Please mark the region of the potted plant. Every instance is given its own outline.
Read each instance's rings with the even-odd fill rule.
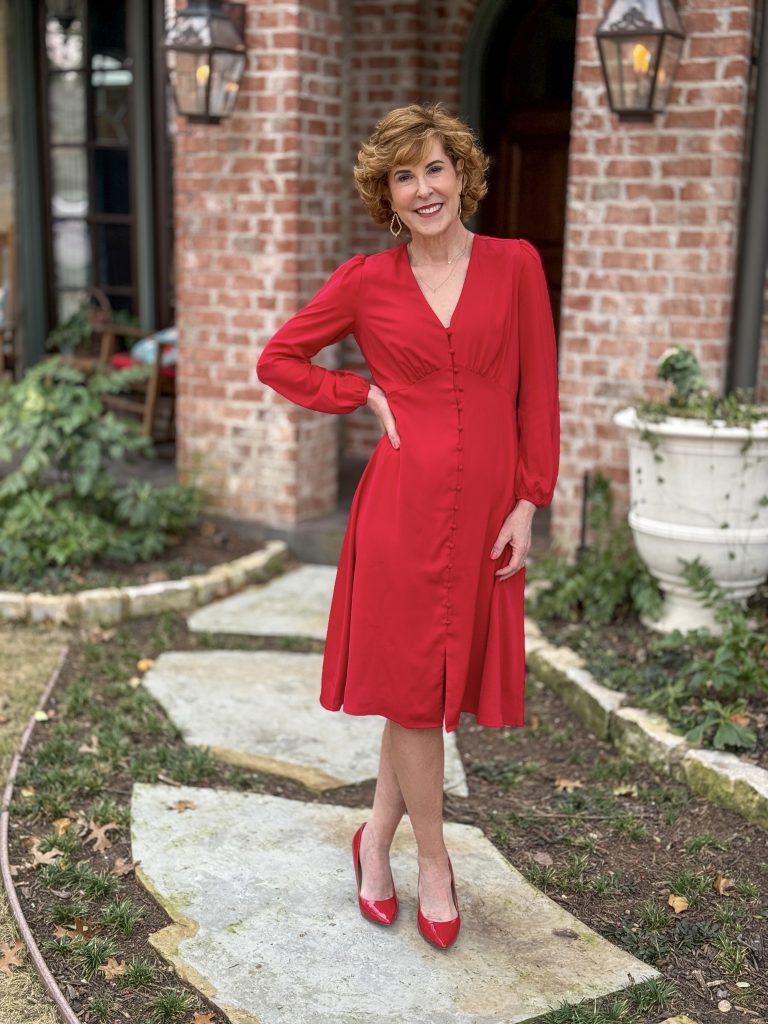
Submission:
[[[768,408],[755,404],[749,392],[741,391],[722,396],[707,388],[696,355],[678,344],[663,354],[656,375],[672,385],[668,398],[658,401],[644,400],[615,414],[614,421],[628,433],[630,492],[629,521],[637,551],[665,594],[661,617],[649,624],[663,631],[717,628],[712,609],[705,605],[683,578],[686,564],[700,560],[729,599],[743,603],[768,576]]]

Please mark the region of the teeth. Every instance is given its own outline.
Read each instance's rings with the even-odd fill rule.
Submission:
[[[438,210],[443,204],[436,204],[429,207],[420,208],[416,211],[419,213],[432,213]]]

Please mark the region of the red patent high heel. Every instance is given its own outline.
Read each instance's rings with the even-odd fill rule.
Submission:
[[[452,864],[449,857],[449,866],[452,896],[457,913],[455,918],[447,921],[433,921],[425,917],[421,910],[420,897],[418,901],[417,923],[420,933],[427,941],[441,949],[446,949],[454,943],[459,933],[461,921],[459,906]]]
[[[374,900],[363,898],[360,894],[362,879],[362,873],[360,863],[360,849],[362,833],[366,823],[362,824],[354,835],[352,843],[353,859],[357,886],[359,907],[362,915],[369,920],[377,924],[388,925],[392,924],[397,915],[399,907],[396,892],[390,897],[382,900]]]

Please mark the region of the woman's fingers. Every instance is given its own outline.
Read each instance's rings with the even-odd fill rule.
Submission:
[[[497,558],[508,545],[512,547],[512,556],[508,564],[496,571],[495,575],[501,579],[505,579],[513,575],[524,566],[530,547],[530,533],[517,533],[505,525],[500,532],[493,546],[491,553],[492,558]]]
[[[379,420],[383,429],[394,448],[400,448],[400,439],[397,430],[395,420],[388,403],[384,392],[377,385],[371,385],[369,392],[367,404],[371,407]]]

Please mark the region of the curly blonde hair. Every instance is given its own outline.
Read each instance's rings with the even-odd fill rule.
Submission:
[[[479,146],[471,129],[459,119],[449,114],[440,103],[425,105],[414,104],[392,110],[377,124],[372,134],[359,151],[354,171],[354,181],[361,199],[375,223],[382,225],[389,223],[393,213],[389,198],[388,173],[396,165],[417,163],[423,160],[433,140],[439,139],[455,168],[459,159],[463,160],[462,174],[465,182],[461,194],[462,220],[470,218],[487,191],[486,179],[489,160]]]

